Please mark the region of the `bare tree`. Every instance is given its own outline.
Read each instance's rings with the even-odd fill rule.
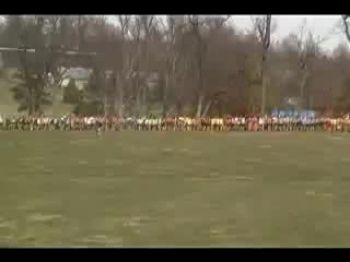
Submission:
[[[150,67],[151,54],[150,53],[150,48],[152,44],[151,42],[152,40],[152,35],[154,31],[156,23],[155,22],[155,16],[151,15],[142,15],[138,17],[141,24],[141,33],[143,37],[143,43],[144,65],[143,70],[144,80],[145,80],[142,86],[142,96],[141,111],[143,115],[148,113],[149,106],[148,99],[148,81],[149,77],[152,72],[152,70]]]
[[[131,32],[132,40],[134,47],[133,49],[134,53],[132,69],[131,77],[133,78],[134,82],[134,90],[133,94],[135,98],[135,115],[138,116],[141,114],[141,95],[142,95],[140,74],[141,66],[141,42],[142,26],[140,17],[134,17],[132,20],[130,31]]]
[[[124,99],[125,93],[126,83],[128,76],[132,74],[132,69],[131,54],[127,51],[128,36],[130,32],[130,27],[131,17],[128,15],[119,15],[118,17],[119,27],[120,25],[121,39],[121,66],[120,73],[116,75],[117,79],[118,91],[119,91],[118,96],[118,115],[123,118],[124,112]]]
[[[204,21],[206,21],[205,22],[209,28],[215,31],[216,30],[220,30],[224,25],[231,17],[232,16],[228,15],[226,16],[214,16],[206,17]]]
[[[188,21],[190,25],[190,30],[195,40],[195,54],[197,77],[197,85],[196,96],[197,98],[196,117],[200,117],[202,113],[204,100],[205,96],[204,94],[203,73],[203,61],[205,49],[205,43],[202,36],[201,29],[204,23],[203,19],[197,15],[189,15],[188,17]]]
[[[82,51],[84,49],[85,45],[85,39],[88,22],[87,21],[87,17],[80,15],[79,15],[77,19],[77,31],[78,39],[77,37],[78,42],[77,47],[79,51]]]
[[[55,82],[52,88],[59,84],[63,74],[60,66],[74,66],[91,67],[91,61],[95,67],[94,88],[87,87],[83,93],[84,106],[93,103],[98,104],[98,113],[111,113],[117,112],[121,116],[133,113],[139,115],[147,114],[151,108],[158,110],[165,116],[176,110],[178,114],[186,113],[198,116],[253,112],[259,111],[263,114],[274,106],[278,107],[285,96],[299,96],[305,99],[304,106],[311,105],[307,101],[309,96],[321,107],[325,105],[330,108],[338,104],[343,108],[348,108],[348,88],[349,58],[344,50],[337,55],[323,56],[319,46],[322,40],[306,30],[305,26],[281,44],[270,42],[270,36],[273,30],[273,20],[270,15],[253,18],[254,34],[243,35],[228,23],[230,16],[167,16],[162,19],[155,16],[132,16],[123,15],[117,16],[118,26],[101,17],[93,16],[21,16],[7,19],[1,34],[3,47],[0,48],[5,60],[16,52],[21,54],[21,63],[16,62],[21,68],[23,86],[18,89],[17,98],[24,94],[31,112],[36,111],[41,106],[35,106],[34,94],[48,83],[47,73],[52,74]],[[152,87],[146,82],[153,72],[161,73],[161,83]],[[350,15],[342,15],[343,29],[349,41]],[[337,96],[346,97],[346,101],[337,102]],[[42,93],[42,98],[48,98]],[[30,89],[26,84],[30,82]]]
[[[212,16],[204,18],[204,22],[205,32],[204,30],[206,45],[205,60],[203,66],[204,71],[205,93],[205,106],[200,116],[206,116],[211,111],[215,109],[220,116],[222,115],[224,106],[231,80],[226,79],[227,74],[233,71],[232,64],[230,60],[225,58],[231,52],[232,48],[230,41],[232,40],[232,33],[226,25],[225,23],[230,19],[230,16]],[[220,69],[212,65],[219,64],[221,65]]]
[[[257,34],[259,43],[260,43],[261,47],[261,56],[260,69],[261,89],[261,108],[260,112],[263,116],[264,115],[266,110],[266,97],[267,81],[266,72],[267,56],[270,45],[271,25],[271,15],[267,15],[263,17],[258,17],[254,19],[254,28]]]
[[[28,111],[29,115],[40,113],[43,105],[49,105],[50,103],[49,95],[46,89],[47,85],[47,71],[46,64],[45,41],[43,30],[45,19],[41,16],[35,16],[32,21],[27,21],[26,27],[33,29],[32,33],[35,40],[33,42],[35,49],[34,57],[30,59],[26,51],[27,42],[22,43],[24,51],[20,52],[21,70],[16,74],[20,82],[11,89],[14,95],[14,97],[19,103],[18,111]],[[24,32],[23,41],[28,40],[28,37],[25,36],[26,32]]]
[[[344,27],[345,36],[346,36],[348,41],[350,42],[350,15],[342,15],[342,19]]]
[[[162,96],[162,114],[164,118],[167,115],[170,104],[169,97],[169,92],[175,93],[174,92],[177,85],[177,79],[176,75],[178,71],[178,68],[180,60],[180,50],[176,47],[181,40],[181,35],[185,26],[182,16],[176,16],[168,15],[164,24],[161,19],[160,23],[163,27],[164,36],[166,45],[165,50],[165,80],[163,85]]]
[[[298,67],[300,74],[300,80],[299,84],[300,96],[302,103],[302,107],[308,106],[308,102],[309,98],[305,95],[308,80],[311,78],[313,62],[317,55],[319,51],[319,45],[326,39],[317,38],[313,35],[311,31],[308,32],[306,36],[305,32],[306,28],[306,24],[305,23],[300,26],[299,33],[296,39],[297,43],[298,61]]]

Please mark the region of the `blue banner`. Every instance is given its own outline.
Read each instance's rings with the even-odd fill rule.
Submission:
[[[295,111],[297,110],[273,110],[271,114],[272,117],[284,118],[287,117],[297,119],[314,119],[316,116],[316,112],[311,110]]]

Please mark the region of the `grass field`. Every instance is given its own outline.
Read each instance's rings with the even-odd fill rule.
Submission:
[[[315,133],[281,133],[269,134],[237,133],[211,133],[131,132],[106,133],[97,138],[94,133],[56,132],[0,132],[0,246],[227,246],[231,247],[252,246],[350,246],[350,135]]]

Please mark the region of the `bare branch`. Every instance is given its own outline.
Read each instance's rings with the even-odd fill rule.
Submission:
[[[253,25],[258,36],[260,42],[265,50],[266,50],[269,48],[270,44],[271,24],[271,15],[267,15],[262,18],[260,17],[253,19]]]
[[[119,14],[118,19],[121,29],[122,36],[123,38],[128,34],[130,23],[130,16],[128,15],[120,15]]]
[[[133,37],[136,41],[139,41],[141,32],[141,22],[139,17],[137,17],[133,19],[133,24],[132,28],[131,33]]]
[[[265,30],[264,41],[264,45],[265,49],[268,49],[270,45],[270,37],[271,21],[271,15],[267,15],[266,18]]]
[[[154,16],[150,16],[150,18],[148,24],[148,28],[149,30],[152,26],[153,20],[154,20]]]
[[[342,15],[342,19],[344,27],[345,34],[349,42],[350,42],[350,30],[349,26],[350,27],[349,23],[350,23],[348,20],[350,17],[350,15]]]
[[[198,27],[199,23],[199,19],[198,15],[188,15],[188,19],[189,23],[193,26],[191,27]]]

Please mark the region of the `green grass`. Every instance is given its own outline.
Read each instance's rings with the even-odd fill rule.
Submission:
[[[93,132],[80,133],[76,132],[0,132],[0,246],[227,246],[231,247],[248,246],[350,246],[350,138],[349,134],[301,133],[288,134],[214,133],[131,132],[106,133],[97,138]]]
[[[1,78],[0,76],[0,114],[10,115],[12,113],[17,111],[17,106],[15,102],[12,97],[12,93],[11,93],[10,89],[12,86],[11,80],[10,82],[7,78],[7,77],[2,76]]]
[[[17,102],[13,99],[13,95],[10,88],[14,86],[15,80],[10,75],[14,73],[14,69],[6,69],[0,76],[0,115],[6,115],[4,116],[13,115],[22,115],[27,113],[25,112],[18,113],[17,110],[18,106]],[[56,88],[51,88],[50,90],[52,105],[48,106],[43,109],[46,115],[54,115],[59,116],[67,114],[72,112],[73,106],[69,104],[66,104],[62,102],[63,93],[62,89]]]

